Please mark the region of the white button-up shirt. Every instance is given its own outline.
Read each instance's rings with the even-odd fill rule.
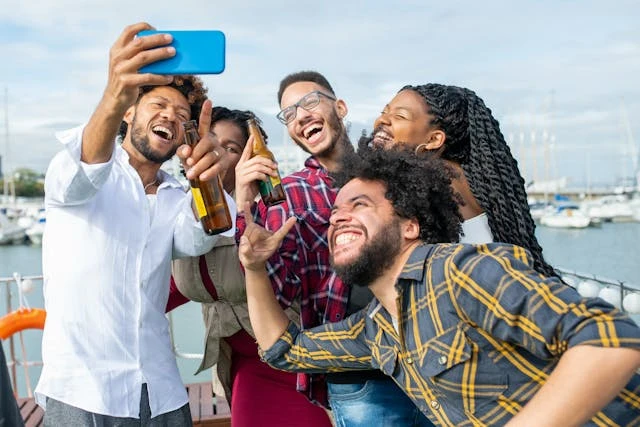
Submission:
[[[189,401],[179,374],[171,345],[165,309],[168,297],[172,258],[201,255],[213,247],[216,237],[207,236],[193,214],[191,193],[185,191],[178,181],[163,171],[153,214],[137,171],[129,164],[129,155],[115,142],[114,154],[108,163],[91,165],[81,162],[82,127],[58,134],[58,138],[66,147],[53,158],[46,175],[45,198],[47,221],[43,244],[44,297],[47,315],[42,344],[44,365],[36,391],[36,401],[44,407],[46,396],[87,411],[111,416],[139,418],[142,383],[147,383],[152,417],[177,409]],[[234,201],[226,195],[233,219],[236,213]],[[224,234],[232,236],[236,226]]]

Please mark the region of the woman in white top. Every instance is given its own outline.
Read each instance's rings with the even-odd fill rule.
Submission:
[[[452,186],[459,199],[460,214],[464,220],[461,243],[484,243],[496,241],[519,245],[530,251],[535,262],[535,269],[546,275],[557,275],[554,270],[543,258],[541,248],[535,236],[535,224],[530,214],[524,187],[524,180],[499,128],[499,124],[481,99],[470,89],[437,84],[428,84],[417,86],[404,86],[385,107],[374,123],[374,130],[371,138],[362,138],[359,144],[359,150],[388,147],[397,144],[404,144],[419,155],[424,153],[437,155],[446,161],[457,174],[452,180]]]

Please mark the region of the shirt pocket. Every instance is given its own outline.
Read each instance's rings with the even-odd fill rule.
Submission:
[[[507,375],[503,372],[485,355],[481,353],[478,345],[471,340],[458,325],[427,341],[420,352],[420,372],[441,402],[452,412],[479,415],[495,405],[497,400],[505,391],[508,387]]]

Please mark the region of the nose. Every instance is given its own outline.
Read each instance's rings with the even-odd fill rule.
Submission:
[[[295,119],[299,121],[304,121],[306,118],[311,116],[311,112],[305,109],[298,105],[296,107],[296,115]]]
[[[341,208],[335,208],[332,212],[330,216],[330,225],[335,227],[340,224],[344,224],[350,220],[349,212],[345,206]]]
[[[382,112],[374,122],[374,129],[375,129],[382,125],[389,125],[390,123],[389,119],[388,118],[388,114],[384,112]]]
[[[177,113],[175,108],[170,106],[168,106],[162,110],[161,115],[164,118],[171,121],[175,121],[177,116]]]

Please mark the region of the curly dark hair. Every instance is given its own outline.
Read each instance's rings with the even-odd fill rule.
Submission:
[[[207,89],[199,77],[191,75],[179,75],[174,77],[173,81],[166,86],[171,87],[179,91],[187,100],[191,107],[191,119],[198,120],[202,107],[203,102],[207,99]],[[136,105],[144,95],[159,86],[143,86],[139,88],[139,92]],[[122,140],[126,134],[128,126],[126,122],[122,120],[118,133],[118,135]]]
[[[230,121],[239,127],[241,129],[245,142],[249,137],[249,131],[247,121],[252,118],[256,120],[257,125],[260,130],[266,145],[268,137],[262,126],[262,122],[252,111],[246,110],[229,109],[229,108],[221,106],[217,106],[212,108],[212,125],[219,121],[226,120]]]
[[[532,254],[535,270],[548,276],[558,276],[553,267],[546,262],[542,254],[542,250],[535,235],[535,224],[530,213],[524,183],[517,164],[500,130],[499,124],[481,98],[469,89],[439,84],[426,84],[417,86],[404,86],[401,90],[413,90],[422,96],[433,118],[431,124],[446,133],[445,146],[440,157],[460,164],[473,194],[487,214],[489,225],[495,240],[520,246],[528,250]],[[359,143],[360,151],[367,148],[364,140]]]
[[[382,182],[386,188],[385,196],[391,203],[396,214],[403,218],[416,218],[420,227],[420,239],[427,243],[439,243],[458,242],[461,229],[461,217],[450,184],[453,172],[445,166],[444,162],[433,155],[418,158],[412,153],[404,150],[400,147],[395,147],[388,150],[368,150],[359,154],[349,153],[342,160],[340,170],[332,174],[336,185],[340,188],[349,181],[356,178],[365,180]]]
[[[316,71],[302,71],[290,74],[281,80],[277,96],[279,105],[280,105],[283,93],[286,89],[286,88],[295,83],[302,82],[310,82],[315,83],[327,90],[331,94],[335,96],[335,93],[332,87],[328,81],[323,75]]]

